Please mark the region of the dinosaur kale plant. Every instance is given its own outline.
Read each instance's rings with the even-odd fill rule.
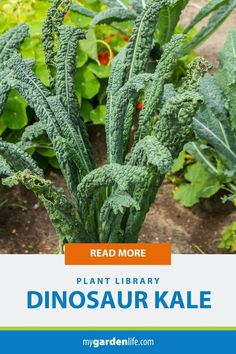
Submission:
[[[32,59],[22,59],[16,50],[27,28],[24,24],[4,34],[0,42],[0,53],[3,63],[0,73],[0,106],[3,110],[9,90],[13,88],[21,94],[34,111],[39,121],[26,129],[19,144],[13,144],[0,140],[0,173],[3,185],[12,186],[22,183],[25,187],[34,192],[41,204],[45,207],[54,226],[61,244],[68,242],[113,242],[137,242],[139,230],[165,176],[184,145],[193,138],[192,119],[202,100],[198,92],[198,84],[202,73],[208,69],[208,65],[200,59],[193,63],[185,79],[176,91],[172,85],[166,83],[182,44],[182,36],[174,36],[161,50],[161,55],[154,72],[150,74],[147,69],[154,40],[155,31],[161,9],[171,4],[171,0],[148,1],[142,12],[137,16],[130,41],[113,61],[107,92],[106,138],[107,148],[107,164],[97,169],[84,123],[80,115],[75,89],[74,78],[76,59],[76,49],[79,41],[85,37],[85,32],[75,27],[61,25],[69,2],[57,0],[52,4],[43,28],[43,41],[52,90],[48,90],[32,71]],[[57,188],[51,181],[44,179],[43,173],[27,152],[31,140],[41,134],[44,129],[47,133],[55,150],[58,161],[72,198],[67,198],[61,189]],[[144,107],[138,112],[137,105],[141,95]]]

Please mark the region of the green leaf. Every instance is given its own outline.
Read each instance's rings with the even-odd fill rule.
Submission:
[[[39,148],[37,150],[38,154],[42,155],[40,156],[49,157],[54,157],[55,155],[55,153],[53,149]]]
[[[193,155],[196,159],[197,160],[202,163],[203,166],[213,175],[217,176],[218,174],[217,166],[213,162],[212,160],[213,154],[209,154],[209,150],[210,150],[209,146],[204,145],[197,142],[191,142],[187,144],[186,143],[185,150],[188,152]]]
[[[46,64],[45,64],[42,62],[37,62],[34,66],[34,71],[37,76],[43,83],[45,85],[49,87],[49,76]]]
[[[236,83],[236,30],[234,29],[229,32],[229,33],[223,49],[221,51],[219,56],[220,64],[220,70],[224,70],[225,79],[227,83],[227,85],[231,85]]]
[[[60,99],[63,104],[68,116],[68,118],[77,131],[77,138],[80,142],[80,146],[81,154],[87,162],[94,166],[93,162],[91,146],[90,145],[88,135],[84,123],[79,114],[80,109],[76,95],[75,81],[76,61],[77,47],[79,40],[85,38],[85,31],[84,31],[72,26],[61,26],[59,30],[60,42],[60,47],[57,54],[55,89],[56,94]]]
[[[91,10],[90,10],[83,6],[79,4],[73,3],[70,7],[71,10],[75,12],[83,15],[89,17],[93,18],[97,13]]]
[[[104,105],[99,105],[98,107],[90,112],[90,119],[93,123],[94,124],[104,124],[105,122],[106,110],[106,106]]]
[[[97,63],[93,62],[92,62],[87,65],[88,69],[99,78],[101,79],[105,78],[109,78],[110,72],[111,67],[106,65],[98,65]]]
[[[181,56],[183,56],[187,54],[193,50],[208,38],[224,21],[236,7],[236,1],[234,0],[230,0],[229,3],[228,3],[223,6],[222,6],[215,12],[213,14],[210,18],[208,24],[201,29],[193,39],[183,48],[181,52]]]
[[[6,124],[3,118],[1,116],[0,119],[0,137],[2,134],[7,128]]]
[[[228,35],[226,42],[223,49],[221,50],[219,58],[220,64],[220,68],[216,76],[217,83],[223,92],[227,106],[230,116],[232,125],[235,131],[236,127],[236,79],[236,30],[231,30]]]
[[[121,8],[127,9],[127,7],[124,0],[101,0],[101,2],[107,5],[107,6],[112,8],[115,7],[119,6]]]
[[[20,171],[29,170],[33,173],[39,176],[43,176],[43,171],[40,170],[38,166],[29,154],[25,153],[22,149],[15,144],[6,142],[0,139],[0,154],[7,162],[13,169],[15,172]]]
[[[198,136],[206,141],[210,144],[220,153],[224,156],[234,165],[236,164],[236,145],[235,136],[232,131],[229,125],[226,121],[221,121],[215,117],[215,116],[210,110],[206,110],[206,111],[198,113],[193,119],[193,123],[194,129]]]
[[[37,36],[41,35],[42,31],[42,21],[40,20],[36,21],[35,21],[31,23],[30,24],[30,30],[29,32],[31,36]]]
[[[92,27],[93,27],[98,24],[109,24],[113,22],[120,22],[125,21],[132,20],[136,18],[136,16],[134,13],[127,9],[125,9],[118,7],[114,7],[109,9],[108,9],[96,15],[93,19],[90,25]]]
[[[173,159],[170,152],[166,147],[162,145],[156,137],[147,135],[147,136],[138,142],[133,149],[129,157],[128,164],[135,166],[144,166],[148,168],[153,167],[157,168],[159,175],[165,175],[170,170],[173,163]]]
[[[11,56],[20,46],[23,41],[28,35],[29,27],[25,24],[21,24],[9,30],[2,35],[0,39],[0,60],[3,61],[8,60]]]
[[[129,2],[132,7],[137,13],[138,14],[140,14],[142,12],[146,5],[146,1],[148,0],[129,0]]]
[[[14,129],[20,129],[27,125],[28,121],[28,118],[26,113],[26,109],[27,105],[24,99],[14,90],[12,90],[9,95],[6,106],[5,107],[1,116],[7,128]]]
[[[129,80],[136,74],[143,73],[145,70],[150,57],[150,53],[153,46],[153,39],[160,12],[163,7],[170,5],[171,0],[160,0],[158,1],[149,1],[140,16],[138,16],[135,22],[133,32],[127,47],[126,56],[126,79]]]
[[[23,44],[22,44],[20,52],[22,56],[24,59],[29,58],[34,58],[35,60],[35,50],[38,45],[40,42],[38,38],[30,37],[29,37],[25,39]],[[41,62],[45,61],[44,60],[43,56],[41,59]]]
[[[72,11],[70,15],[70,17],[72,24],[82,29],[87,29],[89,27],[91,20],[91,18],[83,15],[77,15],[79,14],[73,11]]]
[[[99,82],[91,71],[86,67],[82,69],[77,70],[76,77],[76,90],[80,93],[83,98],[87,99],[91,99],[99,92],[100,84]]]
[[[6,160],[0,155],[0,178],[5,177],[11,176],[14,172],[14,170],[12,170],[10,166]]]
[[[49,74],[50,83],[53,87],[54,83],[55,65],[57,49],[57,43],[59,32],[59,28],[63,23],[64,18],[71,5],[71,0],[56,0],[51,3],[50,9],[49,7],[46,18],[43,23],[42,32],[42,41],[45,57],[45,61],[48,68]]]
[[[180,185],[176,190],[174,194],[174,199],[181,202],[185,207],[191,207],[200,201],[201,198],[208,198],[212,196],[218,192],[221,188],[221,183],[218,178],[213,176],[198,162],[194,164],[187,167],[186,172],[184,176],[187,182]]]
[[[162,96],[163,98],[164,85],[168,74],[173,68],[176,62],[178,52],[182,45],[183,36],[179,35],[174,35],[171,39],[163,48],[163,53],[157,65],[154,73],[152,78],[153,80],[147,88],[146,92],[144,97],[143,108],[140,113],[139,118],[139,125],[135,137],[136,142],[141,139],[146,135],[150,135],[153,128],[153,122],[150,118],[157,112]],[[129,134],[125,133],[127,134],[126,141]]]
[[[216,116],[216,117],[222,121],[228,120],[227,113],[225,108],[225,104],[224,97],[214,77],[209,74],[206,74],[202,79],[200,83],[200,92],[204,99],[204,101],[207,106]]]
[[[88,59],[88,57],[87,53],[84,52],[80,47],[79,45],[77,49],[77,54],[76,67],[79,68],[80,68],[85,65]]]
[[[60,169],[60,166],[56,157],[52,157],[48,158],[48,161],[51,166],[56,169]]]
[[[80,47],[88,56],[90,58],[96,61],[98,61],[97,46],[97,40],[95,32],[93,29],[89,29],[86,36],[86,39],[80,41]]]
[[[19,146],[24,150],[32,147],[32,144],[33,140],[39,139],[41,137],[45,134],[45,130],[41,122],[36,122],[31,125],[29,125],[25,128],[23,133],[21,137],[21,141],[19,142]],[[47,142],[48,144],[48,139]]]
[[[198,21],[199,22],[213,12],[217,10],[222,6],[228,3],[230,1],[228,0],[210,0],[206,5],[202,7],[200,11],[198,13],[186,28],[183,33],[187,33],[188,32],[197,25]]]
[[[161,9],[157,28],[158,30],[158,40],[161,45],[168,43],[175,31],[175,29],[179,21],[182,10],[184,9],[189,0],[178,0],[173,4],[165,7]]]
[[[183,169],[183,168],[185,164],[185,157],[186,155],[185,151],[182,151],[179,155],[177,159],[176,158],[172,167],[171,172],[174,173],[178,172]]]
[[[83,101],[82,99],[81,111],[80,109],[83,118],[85,122],[89,122],[90,120],[90,113],[93,109],[93,108],[92,104],[88,101],[84,99]]]

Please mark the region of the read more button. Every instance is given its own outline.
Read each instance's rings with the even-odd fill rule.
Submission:
[[[114,243],[112,244],[105,244],[90,243],[86,244],[65,244],[65,264],[68,265],[171,265],[171,248],[170,244],[127,244]]]
[[[145,248],[139,249],[131,249],[133,248],[126,249],[120,248],[117,250],[113,248],[109,249],[102,249],[98,248],[100,249],[91,249],[90,252],[90,256],[93,257],[146,257],[146,250]]]

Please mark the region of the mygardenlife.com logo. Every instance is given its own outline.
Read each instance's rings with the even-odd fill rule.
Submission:
[[[82,344],[83,346],[87,346],[91,348],[97,348],[107,346],[107,347],[112,346],[154,346],[155,344],[155,340],[153,339],[146,339],[148,338],[142,339],[137,339],[136,337],[120,338],[115,337],[107,339],[103,338],[85,339],[82,340]]]

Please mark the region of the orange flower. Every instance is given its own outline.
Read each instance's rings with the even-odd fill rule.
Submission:
[[[65,19],[68,19],[70,15],[70,10],[68,10],[65,16]]]
[[[111,40],[114,36],[114,34],[112,34],[108,35],[105,39],[105,42],[108,43],[110,43]]]

